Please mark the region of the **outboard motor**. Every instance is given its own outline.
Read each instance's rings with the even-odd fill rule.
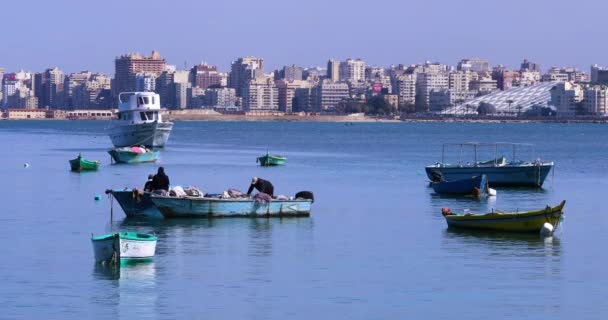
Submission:
[[[314,196],[312,192],[308,191],[301,191],[295,194],[295,199],[304,199],[311,200],[314,204]]]

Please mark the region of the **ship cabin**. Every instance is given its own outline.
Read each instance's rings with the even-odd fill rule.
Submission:
[[[117,120],[127,121],[133,124],[145,123],[162,122],[161,115],[160,100],[160,96],[153,92],[124,92],[119,94],[119,105],[117,115]]]

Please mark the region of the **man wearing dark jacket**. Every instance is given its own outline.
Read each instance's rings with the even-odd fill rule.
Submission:
[[[252,182],[248,190],[247,195],[250,195],[254,188],[258,190],[259,192],[268,194],[272,197],[274,197],[274,188],[272,184],[268,181],[257,177],[253,177]]]
[[[158,170],[157,174],[153,177],[152,182],[152,187],[153,191],[162,190],[166,192],[169,190],[169,184],[170,186],[169,178],[165,173],[163,167],[159,167]]]

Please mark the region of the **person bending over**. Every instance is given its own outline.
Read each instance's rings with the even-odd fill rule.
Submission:
[[[248,190],[247,195],[250,195],[254,188],[259,191],[259,192],[268,194],[272,197],[274,197],[274,188],[271,182],[268,181],[257,177],[253,177],[252,180],[251,184]]]

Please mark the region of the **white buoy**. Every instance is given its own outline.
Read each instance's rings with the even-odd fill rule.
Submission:
[[[29,163],[24,163],[24,165],[22,165],[26,168],[29,167]]]
[[[541,236],[549,236],[553,233],[554,229],[554,226],[551,224],[547,222],[546,221],[540,231]]]
[[[490,196],[496,196],[497,192],[495,189],[490,188],[489,187],[487,191],[489,197]]]

